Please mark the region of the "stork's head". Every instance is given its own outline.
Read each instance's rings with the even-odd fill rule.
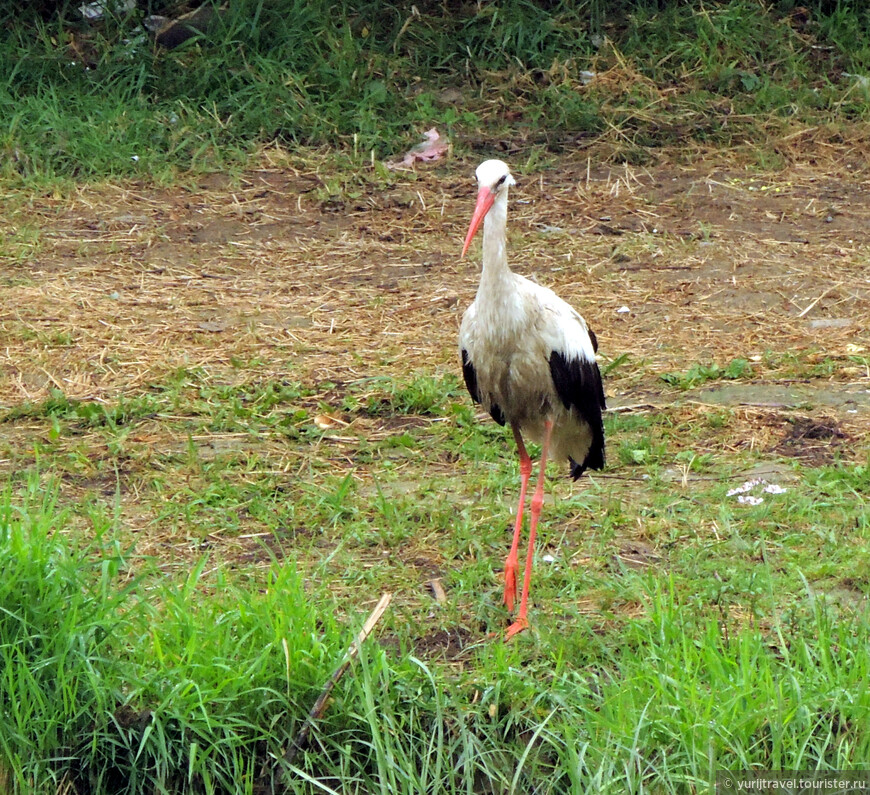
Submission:
[[[509,170],[508,166],[502,161],[494,159],[485,161],[478,166],[476,172],[479,188],[476,205],[462,251],[462,256],[464,256],[481,223],[499,196],[506,193],[508,188],[516,183]]]

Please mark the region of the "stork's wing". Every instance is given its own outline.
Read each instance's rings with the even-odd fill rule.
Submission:
[[[460,330],[460,347],[462,362],[463,375],[466,386],[474,402],[480,404],[484,403],[480,393],[476,368],[469,352],[474,334],[475,322],[475,307],[473,303],[464,314]],[[503,411],[500,406],[492,403],[487,407],[493,419],[500,425],[505,425],[506,419]]]
[[[468,351],[464,347],[461,351],[463,376],[467,388],[474,403],[481,403],[478,387],[476,370],[469,357]]]
[[[595,356],[598,347],[596,337],[588,328],[584,319],[572,307],[550,291],[537,287],[535,291],[544,309],[542,328],[549,347],[549,369],[557,395],[567,409],[572,409],[577,419],[588,426],[592,437],[590,448],[583,461],[572,461],[571,471],[576,480],[586,468],[601,469],[604,465],[604,434],[602,414],[605,407],[605,397],[601,375]]]
[[[475,403],[482,403],[478,387],[476,371],[467,351],[464,347],[461,351],[463,374],[466,386],[472,398]],[[489,407],[489,412],[493,419],[500,425],[505,425],[506,421],[505,415],[500,407],[493,402]]]
[[[572,462],[572,475],[576,480],[586,468],[599,469],[603,468],[605,462],[604,447],[604,433],[602,413],[605,407],[605,399],[602,380],[597,363],[580,357],[567,355],[555,350],[551,352],[549,361],[550,371],[556,391],[566,408],[575,410],[580,419],[589,426],[592,436],[592,441],[584,462]]]
[[[472,339],[474,335],[476,310],[473,303],[467,309],[463,315],[459,335],[459,345],[461,353],[463,375],[466,386],[474,402],[479,404],[481,401],[476,370],[469,353],[469,349],[472,345]]]

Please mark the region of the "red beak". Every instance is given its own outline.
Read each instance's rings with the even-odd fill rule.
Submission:
[[[479,189],[477,201],[466,238],[463,247],[461,256],[464,256],[482,221],[493,205],[495,200],[495,193],[488,187],[484,186]]]

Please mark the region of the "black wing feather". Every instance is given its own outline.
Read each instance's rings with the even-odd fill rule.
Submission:
[[[571,461],[571,475],[576,481],[586,468],[602,469],[605,463],[604,446],[604,433],[602,413],[605,407],[605,399],[601,374],[596,362],[577,357],[568,358],[559,351],[552,351],[549,360],[550,370],[557,393],[567,409],[574,408],[578,414],[590,427],[592,434],[592,441],[589,450],[583,462]]]
[[[462,349],[461,353],[463,374],[465,383],[470,395],[475,403],[480,403],[480,398],[478,388],[476,371],[470,360],[467,350]]]
[[[462,365],[464,380],[467,388],[474,402],[479,404],[482,403],[479,391],[476,371],[469,357],[467,350],[462,349],[461,353],[462,357]],[[500,425],[505,425],[506,419],[503,412],[499,406],[493,403],[490,407],[489,412],[493,419]]]

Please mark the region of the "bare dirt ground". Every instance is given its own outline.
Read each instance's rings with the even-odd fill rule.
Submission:
[[[327,402],[341,395],[343,385],[366,377],[457,372],[456,337],[459,319],[476,291],[479,252],[461,262],[458,255],[474,201],[474,163],[451,161],[396,175],[392,185],[352,179],[340,191],[324,160],[298,161],[276,152],[236,182],[217,174],[171,190],[137,185],[83,186],[74,196],[33,198],[6,219],[36,243],[0,260],[0,414],[46,399],[57,389],[70,398],[114,404],[164,382],[181,368],[199,368],[218,383],[234,384],[245,378],[237,363],[257,361],[276,378],[307,383]],[[850,446],[870,429],[870,332],[870,184],[864,164],[846,162],[800,163],[768,175],[712,160],[691,166],[613,167],[567,158],[531,175],[520,175],[510,205],[510,256],[514,269],[552,287],[581,311],[597,334],[605,363],[629,354],[607,383],[612,407],[712,404],[741,405],[749,428],[785,454],[808,447]],[[736,391],[672,389],[659,376],[701,363],[726,364],[737,357],[751,361],[754,375]],[[0,472],[16,466],[16,451],[32,448],[45,424],[0,421]],[[155,449],[180,444],[155,428],[135,431],[139,442]],[[785,424],[778,408],[803,406],[811,425]],[[372,421],[369,433],[389,433],[386,421]]]

